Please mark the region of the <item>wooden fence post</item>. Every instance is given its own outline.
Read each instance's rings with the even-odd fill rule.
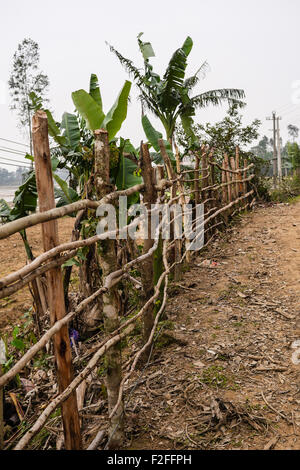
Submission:
[[[176,175],[173,169],[171,161],[169,156],[166,150],[163,139],[159,139],[158,142],[160,149],[165,165],[168,177],[170,181],[174,180],[176,179]],[[179,264],[178,264],[181,258],[181,240],[175,240],[173,255],[174,255],[171,262],[175,261],[176,263],[173,271],[174,273],[174,280],[176,281],[180,280],[181,276],[181,268]],[[172,199],[176,197],[176,190],[177,186],[174,182],[171,188],[171,197]],[[174,221],[171,225],[171,237],[174,236],[175,230],[175,225]],[[180,191],[183,192],[180,185],[179,184]]]
[[[226,181],[228,184],[227,193],[228,191],[228,203],[232,202],[232,194],[231,181],[230,172],[229,172],[225,170],[229,170],[229,161],[228,156],[226,153],[224,156],[224,164],[226,177]]]
[[[102,129],[94,131],[95,141],[94,147],[95,165],[95,170],[94,181],[97,196],[99,200],[112,191],[109,178],[110,164],[110,151],[108,134],[107,130]],[[118,400],[119,389],[122,378],[121,349],[120,342],[108,350],[105,357],[107,370],[106,381],[108,400],[108,411],[110,415]],[[111,288],[103,296],[103,306],[104,328],[107,335],[119,327],[119,313],[120,305],[117,285]],[[117,269],[117,261],[116,242],[112,238],[101,241],[98,257],[102,272],[103,279],[110,273]],[[123,401],[121,401],[109,424],[109,439],[107,448],[112,449],[121,447],[124,441],[124,410]]]
[[[209,193],[207,189],[206,191],[206,188],[209,184],[209,175],[208,166],[207,151],[206,149],[202,151],[201,162],[201,168],[202,168],[201,172],[202,176],[201,195],[201,200],[204,201],[209,198]],[[205,229],[204,238],[204,243],[206,243],[209,237],[209,234],[208,227],[210,224],[205,222],[206,217],[204,215],[204,231]],[[204,207],[203,209],[205,214],[207,210],[210,206],[210,202],[206,202],[208,203],[204,203]]]
[[[151,211],[151,204],[155,204],[157,197],[155,186],[155,170],[152,166],[148,146],[149,145],[141,143],[140,150],[140,166],[143,179],[145,186],[145,190],[143,196],[143,201],[148,211]],[[154,295],[154,259],[153,255],[145,259],[141,273],[145,302]],[[151,303],[146,310],[143,317],[144,323],[143,339],[144,345],[148,340],[154,324],[154,307]],[[144,241],[143,246],[143,254],[147,253],[152,248],[154,241],[151,236],[151,213],[148,212],[147,218],[148,222],[148,230],[147,237]],[[141,362],[146,362],[149,356],[150,346],[142,353]]]
[[[238,189],[237,178],[237,174],[235,173],[231,173],[231,177],[234,184],[232,184],[232,190],[233,200],[235,200],[238,196]],[[236,162],[234,157],[230,157],[230,166],[232,171],[235,171],[236,169]]]
[[[33,117],[32,121],[33,125],[33,141],[36,179],[40,212],[46,211],[55,207],[54,189],[48,135],[48,124],[46,112],[38,111]],[[67,324],[54,336],[54,350],[56,362],[59,391],[60,393],[66,389],[73,379],[72,360],[71,347]],[[75,390],[62,404],[61,410],[64,430],[65,446],[66,450],[77,450],[81,449],[81,438],[79,416]],[[52,325],[66,315],[61,267],[51,269],[47,273],[47,288],[51,323]],[[43,251],[47,251],[59,245],[59,241],[57,220],[53,220],[42,224]]]
[[[222,164],[221,179],[221,183],[225,185],[222,188],[222,204],[226,205],[228,202],[228,187],[224,184],[227,183],[227,180],[226,165],[225,159],[224,157]],[[228,223],[228,212],[224,211],[223,216],[226,226]]]
[[[195,195],[194,194],[195,206],[197,206],[200,202],[199,181],[200,176],[199,172],[200,162],[200,158],[197,152],[195,154],[195,168],[194,179],[195,179],[194,183],[194,187]]]
[[[4,412],[3,408],[4,400],[4,387],[0,386],[0,450],[3,450],[4,438],[4,416],[3,412]],[[0,378],[2,375],[2,368],[3,366],[6,362],[6,349],[4,341],[0,337]]]
[[[240,171],[239,172],[237,176],[239,182],[238,185],[238,194],[242,194],[243,192],[243,183],[241,183],[242,177],[242,172]],[[239,147],[237,145],[236,150],[236,169],[239,170],[240,170],[240,163]]]
[[[245,180],[243,183],[243,191],[245,195],[247,192],[247,183]],[[244,170],[243,173],[243,179],[246,179],[247,177],[247,170]],[[244,159],[244,168],[248,167],[247,166],[247,159]]]

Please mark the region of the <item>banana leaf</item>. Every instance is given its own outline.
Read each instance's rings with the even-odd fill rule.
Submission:
[[[83,117],[86,122],[88,128],[92,131],[94,131],[101,128],[101,125],[105,116],[101,108],[97,102],[93,99],[91,95],[81,88],[80,90],[76,91],[72,93],[72,99],[75,106],[80,115]]]
[[[78,121],[76,115],[65,112],[62,117],[61,127],[63,130],[63,136],[65,137],[66,141],[66,145],[74,150],[76,149],[80,142],[80,130],[78,125]]]
[[[101,127],[105,128],[108,132],[110,141],[112,140],[120,129],[123,122],[126,118],[127,114],[128,100],[131,87],[131,81],[126,81],[117,99],[112,107],[105,117],[102,123]]]

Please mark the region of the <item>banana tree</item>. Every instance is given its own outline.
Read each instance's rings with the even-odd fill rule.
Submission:
[[[140,51],[142,54],[144,62],[144,73],[134,65],[132,61],[126,58],[117,51],[113,46],[109,45],[110,49],[117,57],[122,65],[129,74],[133,76],[140,93],[139,99],[142,101],[143,109],[147,109],[159,118],[165,130],[167,139],[172,143],[177,120],[180,118],[185,131],[190,138],[194,138],[192,128],[193,120],[196,109],[205,107],[211,104],[216,106],[222,104],[225,100],[230,104],[237,104],[242,107],[245,104],[241,101],[245,96],[244,91],[240,89],[230,88],[212,90],[191,96],[191,92],[195,86],[199,83],[200,78],[205,74],[208,65],[205,61],[193,76],[186,78],[185,76],[187,64],[187,59],[191,51],[193,44],[192,39],[188,36],[181,47],[175,51],[170,60],[163,77],[153,71],[153,67],[148,60],[155,55],[152,47],[149,42],[143,42],[141,39],[142,32],[137,37]]]

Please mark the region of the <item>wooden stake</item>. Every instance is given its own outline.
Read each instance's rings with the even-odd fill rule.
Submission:
[[[108,133],[105,129],[101,129],[94,132],[95,140],[94,152],[95,160],[95,174],[94,179],[97,196],[99,200],[109,193],[114,189],[111,186],[109,178],[110,160],[110,151]],[[108,412],[111,413],[117,403],[120,385],[122,380],[122,374],[121,351],[120,343],[117,343],[107,352],[105,357],[107,370],[106,381],[108,400]],[[103,296],[103,306],[104,328],[108,335],[119,327],[119,317],[120,303],[117,284],[111,288]],[[106,239],[101,242],[100,248],[102,249],[98,250],[99,264],[101,266],[103,279],[110,273],[117,269],[117,258],[116,241],[112,239]],[[124,440],[124,408],[122,400],[116,412],[110,421],[108,430],[109,438],[107,446],[110,449],[120,448],[123,444]]]
[[[3,411],[4,397],[4,387],[0,386],[0,450],[3,450],[4,438],[4,418],[3,414],[4,410]],[[3,366],[6,362],[6,349],[5,344],[2,338],[0,338],[0,378],[2,375],[2,368]]]
[[[170,181],[176,179],[176,175],[173,169],[171,161],[169,156],[166,150],[163,139],[159,139],[158,142],[160,149],[165,165],[168,177]],[[175,240],[173,253],[172,254],[174,259],[170,262],[177,261],[181,260],[181,240]],[[174,280],[178,281],[181,277],[181,269],[179,264],[176,264],[174,268]],[[176,187],[178,186],[174,183],[171,188],[171,197],[172,199],[176,197]],[[171,225],[171,239],[174,235],[174,222]],[[183,189],[180,188],[180,190],[183,194]]]
[[[246,180],[243,184],[243,193],[246,194],[247,192],[247,184]],[[244,170],[243,173],[243,179],[246,179],[247,177],[247,170]],[[244,159],[244,168],[248,167],[247,166],[247,159]]]
[[[202,171],[202,189],[201,196],[202,200],[204,200],[208,199],[208,192],[205,188],[209,185],[209,176],[208,167],[207,150],[203,150],[205,151],[202,151],[201,161]],[[205,229],[206,233],[204,235],[204,243],[208,242],[207,241],[210,237],[210,231],[206,229],[208,229],[208,226],[206,222],[205,225]],[[204,214],[208,210],[210,206],[210,202],[206,202],[208,203],[204,203]]]
[[[33,138],[36,178],[40,212],[46,211],[55,207],[54,188],[53,183],[48,134],[48,124],[46,112],[38,111],[33,117],[32,121],[33,125]],[[73,379],[72,360],[70,340],[68,332],[68,327],[64,326],[54,337],[54,350],[56,362],[59,391],[60,393],[66,389]],[[65,446],[65,450],[78,450],[82,448],[78,409],[77,408],[76,393],[74,392],[62,405],[62,417],[64,430]],[[61,267],[51,269],[47,273],[47,285],[51,325],[63,318],[66,314],[64,299],[64,294]],[[42,224],[43,251],[47,251],[59,245],[58,228],[57,221],[53,220]]]
[[[145,186],[145,190],[143,196],[143,201],[148,211],[151,210],[151,204],[155,204],[157,196],[155,188],[155,170],[152,166],[148,146],[142,142],[140,148],[140,166],[143,179]],[[145,259],[141,273],[145,303],[154,295],[154,259],[153,255]],[[143,340],[144,344],[147,343],[154,324],[154,309],[153,304],[150,304],[146,310],[143,317],[144,321],[144,325]],[[144,240],[143,249],[143,254],[147,253],[152,248],[154,241],[151,237],[151,213],[148,213],[148,230],[147,239]],[[150,347],[147,348],[142,356],[142,362],[146,362],[149,355]]]
[[[234,181],[235,183],[236,184],[232,184],[232,190],[233,200],[237,198],[238,197],[238,193],[237,178],[237,174],[233,173],[231,175],[233,183]],[[230,164],[231,170],[235,171],[236,169],[236,164],[235,159],[234,157],[230,157]]]
[[[231,184],[228,184],[228,201],[229,203],[232,202],[232,191]],[[228,170],[229,168],[229,161],[227,153],[226,155],[225,153],[224,158],[225,170]],[[225,171],[226,176],[226,179],[227,183],[231,183],[231,179],[230,174],[228,171]]]
[[[194,197],[195,201],[195,205],[198,205],[200,202],[199,182],[199,178],[200,176],[199,172],[200,162],[200,158],[198,154],[199,153],[195,153],[195,171],[194,176],[195,180],[194,185],[195,195]]]
[[[242,181],[242,173],[240,170],[237,176],[238,182],[239,180],[238,187],[238,195],[243,194],[243,183],[240,182],[241,179]],[[236,169],[239,170],[240,168],[240,159],[239,152],[239,148],[237,145],[236,150]]]

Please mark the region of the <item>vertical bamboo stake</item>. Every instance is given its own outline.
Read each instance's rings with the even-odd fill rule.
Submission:
[[[184,209],[185,201],[184,190],[184,186],[180,180],[179,180],[177,184],[178,190],[180,195],[180,199],[179,199],[181,206],[182,212]],[[176,159],[176,167],[177,176],[178,178],[181,174],[181,170],[180,161],[179,150],[174,138],[174,143]],[[175,250],[176,256],[176,261],[179,262],[181,258],[182,248],[183,245],[182,240],[176,240],[176,246]],[[175,267],[174,278],[176,282],[180,281],[182,277],[182,271],[178,263]]]
[[[48,134],[48,124],[46,112],[38,111],[33,117],[32,121],[33,125],[33,139],[36,179],[38,194],[40,212],[46,211],[55,207],[54,189],[51,164]],[[72,360],[71,347],[67,324],[54,336],[54,350],[56,362],[59,391],[60,393],[66,389],[73,379]],[[81,438],[79,417],[75,390],[62,404],[62,417],[64,430],[65,446],[66,450],[76,450],[81,449]],[[65,307],[62,275],[61,268],[57,267],[52,269],[47,272],[47,285],[51,325],[64,317],[66,313]],[[42,224],[43,251],[47,251],[59,245],[59,241],[57,220],[53,220]]]
[[[159,236],[158,245],[153,257],[153,280],[155,286],[164,270],[163,255],[163,245],[162,234],[160,230]],[[159,184],[164,178],[164,165],[156,165],[156,183]],[[161,302],[162,298],[164,289],[164,281],[163,281],[160,288],[160,294],[159,299]],[[165,189],[158,192],[158,196],[162,199],[164,197]],[[160,305],[156,304],[154,307],[154,316],[159,309]]]
[[[99,200],[112,190],[109,179],[110,161],[110,149],[109,145],[108,132],[103,129],[94,131],[95,141],[94,147],[95,165],[95,173],[94,178],[96,193]],[[108,350],[105,357],[107,370],[106,381],[108,400],[108,412],[111,413],[117,403],[120,385],[122,378],[121,355],[121,349],[120,342]],[[119,327],[119,299],[117,286],[113,286],[108,292],[103,295],[103,306],[104,328],[107,335]],[[107,239],[101,242],[99,253],[99,263],[101,267],[103,279],[110,273],[117,269],[117,262],[116,245],[115,240]],[[118,448],[123,444],[124,438],[124,413],[123,400],[109,423],[109,449]]]
[[[246,194],[247,192],[247,183],[245,180],[243,183],[243,193]],[[244,170],[243,173],[243,179],[246,179],[247,177],[247,170]],[[244,168],[248,167],[247,166],[247,161],[248,160],[244,159]]]
[[[225,158],[224,157],[222,164],[221,180],[222,184],[223,184],[227,183],[227,179],[226,166]],[[228,193],[228,185],[227,187],[226,185],[222,187],[222,204],[225,205],[227,204],[229,198]],[[223,212],[223,216],[225,221],[226,226],[228,223],[228,212],[227,210]]]
[[[237,176],[238,182],[239,180],[238,187],[238,195],[243,193],[243,183],[241,183],[242,176],[242,172],[240,171],[239,172]],[[236,169],[239,170],[240,170],[240,163],[239,147],[237,145],[236,150]]]
[[[197,152],[195,155],[195,171],[194,176],[195,180],[194,185],[195,195],[194,197],[196,207],[200,202],[199,182],[199,178],[200,176],[199,172],[200,162],[200,158]]]
[[[4,393],[4,387],[0,387],[0,450],[3,450],[4,438],[4,418],[3,413]],[[4,341],[0,338],[0,378],[2,374],[2,368],[6,361],[6,350]]]
[[[171,181],[177,178],[173,169],[171,161],[165,147],[163,139],[159,139],[158,142],[160,149],[165,165],[168,177],[170,181]],[[181,259],[181,245],[180,240],[175,240],[174,249],[174,261],[177,262]],[[174,270],[174,280],[179,281],[181,274],[181,269],[179,265],[180,264],[176,264]],[[174,183],[171,188],[171,197],[172,199],[176,197],[176,184]],[[171,227],[171,231],[172,237],[174,234],[174,222]]]
[[[234,200],[238,197],[237,192],[237,187],[238,189],[237,182],[237,177],[236,173],[231,173],[232,180],[234,184],[233,183],[232,188],[233,200]],[[236,170],[236,166],[235,159],[234,157],[230,157],[230,162],[231,170],[235,171]]]
[[[140,166],[143,179],[145,185],[145,189],[143,197],[143,201],[148,211],[151,211],[151,204],[155,204],[157,196],[155,188],[155,170],[152,166],[148,146],[149,145],[141,143],[140,152]],[[153,255],[145,259],[141,273],[145,302],[154,295],[154,259]],[[154,322],[154,311],[153,304],[150,304],[144,314],[144,325],[143,338],[144,344],[148,341]],[[143,254],[147,253],[152,248],[154,241],[151,237],[151,213],[149,212],[147,217],[148,221],[148,230],[147,237],[144,241],[143,248]],[[146,362],[148,358],[150,347],[144,351],[142,358],[142,362]]]
[[[215,168],[213,164],[214,159],[214,155],[213,150],[212,150],[209,155],[210,171],[210,181],[213,186],[215,183]]]
[[[221,180],[222,184],[224,184],[227,182],[227,178],[225,169],[226,169],[225,159],[223,159],[222,165]],[[225,206],[226,205],[228,198],[228,190],[226,186],[223,186],[222,189],[222,202]]]
[[[226,153],[224,156],[224,164],[226,177],[226,181],[228,184],[227,190],[228,192],[228,201],[229,203],[232,202],[232,194],[231,181],[230,172],[226,171],[229,170],[229,163],[228,156]]]
[[[208,165],[207,155],[206,150],[202,152],[201,162],[202,170],[202,182],[201,199],[205,201],[208,197],[208,191],[205,189],[208,185],[209,178]],[[208,203],[204,203],[204,214],[210,206],[210,205],[209,201]],[[209,237],[209,233],[207,231],[204,235],[204,243],[206,243]],[[204,227],[206,231],[208,227],[206,224],[204,218]]]

